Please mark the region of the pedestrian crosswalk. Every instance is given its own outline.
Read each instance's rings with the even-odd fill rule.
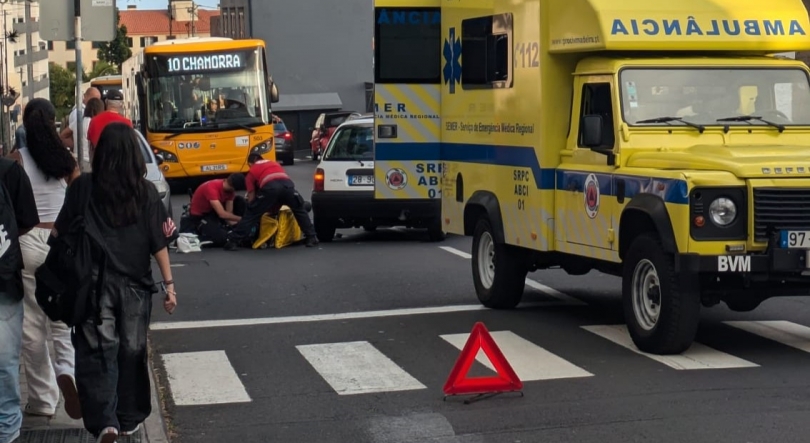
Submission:
[[[297,376],[317,375],[338,396],[380,394],[433,389],[444,384],[444,379],[425,377],[424,367],[438,367],[449,373],[448,362],[455,361],[469,336],[469,332],[434,335],[435,342],[425,344],[423,353],[395,353],[389,343],[366,340],[288,345],[310,370],[297,372]],[[251,402],[251,396],[238,375],[244,370],[233,366],[224,351],[167,354],[161,355],[175,402],[177,406]],[[535,334],[530,330],[491,330],[490,334],[523,383],[585,378],[600,379],[602,366],[594,363],[587,353],[576,348],[564,348],[561,353],[557,337]],[[660,365],[661,370],[687,371],[738,370],[754,371],[766,369],[768,362],[756,360],[773,358],[774,354],[748,353],[745,359],[696,341],[690,349],[680,355],[662,356],[643,353],[634,346],[625,325],[580,325],[571,327],[567,334],[581,332],[573,340],[603,339],[604,344],[596,346],[602,358],[616,359],[621,365],[632,364],[631,358],[643,358]],[[733,347],[739,352],[745,352],[745,344],[751,342],[751,336],[758,336],[768,340],[784,353],[810,352],[810,327],[787,321],[729,321],[717,325],[735,337]],[[484,353],[480,352],[477,357],[479,372],[494,369]],[[810,363],[794,359],[796,365],[806,365]],[[634,369],[629,367],[625,370],[629,373]]]

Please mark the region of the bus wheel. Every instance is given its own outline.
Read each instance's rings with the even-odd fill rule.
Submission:
[[[482,218],[478,222],[474,231],[472,249],[472,269],[475,289],[480,302],[487,307],[497,309],[512,309],[520,303],[525,287],[525,279],[528,272],[525,261],[521,259],[522,254],[520,249],[508,245],[495,243],[491,222],[486,218]]]
[[[661,355],[682,353],[691,346],[699,326],[700,304],[699,288],[689,284],[695,280],[677,274],[674,269],[674,261],[671,255],[664,252],[660,242],[654,234],[646,233],[636,238],[632,243],[625,258],[622,285],[624,314],[630,336],[638,349],[644,352]]]

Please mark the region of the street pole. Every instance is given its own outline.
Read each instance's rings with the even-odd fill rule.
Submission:
[[[81,170],[84,171],[87,166],[84,162],[84,152],[82,141],[84,136],[82,132],[83,128],[82,90],[83,74],[81,43],[81,0],[74,0],[75,18],[75,39],[76,93],[75,97],[76,115],[76,126],[74,142],[74,148],[77,154],[77,160]]]
[[[5,8],[7,1],[2,1],[3,15],[3,71],[0,75],[2,79],[2,90],[0,90],[0,96],[5,95],[9,89],[8,88],[8,53],[7,49],[8,44],[7,21],[7,12]],[[2,111],[0,126],[0,136],[2,136],[3,151],[7,153],[11,151],[11,138],[8,133],[10,130],[10,125],[6,122],[10,120],[8,117],[8,107],[1,103],[0,104]]]

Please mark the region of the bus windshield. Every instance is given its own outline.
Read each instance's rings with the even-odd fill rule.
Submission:
[[[263,51],[259,48],[243,50],[226,50],[215,52],[189,53],[151,54],[146,55],[146,66],[149,76],[147,95],[148,129],[153,132],[166,132],[177,133],[235,129],[269,124],[270,116],[264,68]]]

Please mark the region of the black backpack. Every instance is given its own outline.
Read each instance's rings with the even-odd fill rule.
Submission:
[[[97,301],[103,287],[107,260],[107,256],[104,239],[98,227],[95,208],[90,199],[91,192],[87,192],[82,201],[83,213],[72,221],[66,232],[58,232],[58,236],[49,238],[50,249],[44,262],[36,271],[36,299],[39,305],[51,320],[64,322],[67,326],[71,327],[84,323],[94,312],[99,313]],[[97,325],[100,319],[96,316]]]
[[[14,164],[13,160],[0,158],[0,294],[6,293],[16,300],[22,300],[23,292],[20,271],[24,268],[19,240],[19,234],[13,202],[9,193],[2,179]]]

